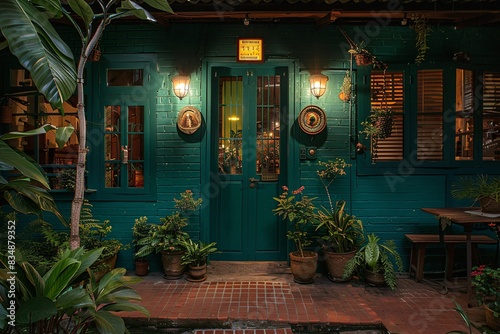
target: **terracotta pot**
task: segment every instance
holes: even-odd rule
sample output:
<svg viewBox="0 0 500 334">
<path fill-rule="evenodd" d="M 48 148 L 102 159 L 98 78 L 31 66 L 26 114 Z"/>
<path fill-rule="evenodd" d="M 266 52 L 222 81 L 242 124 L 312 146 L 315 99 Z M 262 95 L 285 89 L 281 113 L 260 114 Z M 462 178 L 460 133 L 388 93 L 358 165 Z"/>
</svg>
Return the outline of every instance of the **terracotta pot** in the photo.
<svg viewBox="0 0 500 334">
<path fill-rule="evenodd" d="M 364 277 L 366 282 L 372 285 L 377 286 L 384 286 L 385 284 L 384 274 L 382 273 L 376 273 L 369 270 L 365 269 L 365 273 Z"/>
<path fill-rule="evenodd" d="M 136 275 L 140 276 L 144 276 L 148 274 L 149 268 L 149 263 L 148 261 L 140 260 L 136 260 L 135 263 L 135 269 Z"/>
<path fill-rule="evenodd" d="M 107 258 L 101 260 L 94 263 L 95 266 L 99 266 L 103 265 L 103 269 L 94 272 L 94 276 L 97 283 L 101 278 L 107 273 L 115 268 L 117 259 L 118 251 L 115 254 Z"/>
<path fill-rule="evenodd" d="M 189 265 L 189 275 L 190 276 L 186 277 L 186 280 L 193 282 L 198 282 L 205 281 L 207 277 L 206 278 L 207 270 L 207 265 L 205 264 L 200 266 L 195 266 Z"/>
<path fill-rule="evenodd" d="M 369 55 L 359 53 L 361 54 L 356 54 L 355 57 L 356 64 L 359 66 L 367 66 L 373 64 L 373 57 L 372 57 Z"/>
<path fill-rule="evenodd" d="M 500 315 L 499 317 L 495 317 L 494 312 L 489 306 L 491 304 L 486 303 L 485 305 L 484 303 L 485 309 L 485 311 L 486 323 L 489 328 L 496 331 L 500 331 Z"/>
<path fill-rule="evenodd" d="M 185 266 L 181 264 L 181 258 L 184 253 L 184 251 L 171 252 L 167 251 L 161 251 L 162 257 L 162 261 L 164 272 L 164 278 L 171 280 L 179 279 L 183 277 Z"/>
<path fill-rule="evenodd" d="M 356 255 L 356 250 L 346 253 L 336 253 L 331 251 L 325 250 L 324 255 L 325 253 L 325 259 L 328 269 L 329 274 L 328 276 L 331 281 L 336 282 L 344 282 L 350 280 L 351 278 L 344 279 L 342 278 L 344 271 L 344 269 L 348 261 Z"/>
<path fill-rule="evenodd" d="M 317 267 L 317 263 L 318 255 L 316 252 L 308 251 L 304 251 L 304 257 L 301 257 L 299 251 L 289 253 L 290 259 L 290 263 L 291 271 L 294 277 L 294 282 L 302 284 L 308 284 L 313 282 Z"/>
</svg>

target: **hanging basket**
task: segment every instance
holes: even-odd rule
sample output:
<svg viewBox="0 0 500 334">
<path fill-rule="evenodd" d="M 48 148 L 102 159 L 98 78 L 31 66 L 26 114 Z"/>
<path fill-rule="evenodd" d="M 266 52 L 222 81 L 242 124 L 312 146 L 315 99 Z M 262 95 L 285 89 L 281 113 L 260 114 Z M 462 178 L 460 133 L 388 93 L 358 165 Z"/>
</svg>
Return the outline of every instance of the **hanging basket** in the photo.
<svg viewBox="0 0 500 334">
<path fill-rule="evenodd" d="M 373 58 L 371 55 L 363 53 L 359 53 L 355 55 L 355 60 L 357 65 L 360 66 L 368 66 L 373 64 Z"/>
<path fill-rule="evenodd" d="M 374 126 L 378 129 L 378 133 L 377 138 L 380 139 L 385 139 L 389 137 L 392 133 L 394 118 L 392 114 L 387 114 L 389 115 L 378 116 L 375 122 Z"/>
<path fill-rule="evenodd" d="M 88 60 L 93 62 L 97 62 L 99 61 L 101 57 L 101 53 L 100 46 L 98 43 L 91 52 L 88 58 Z"/>
</svg>

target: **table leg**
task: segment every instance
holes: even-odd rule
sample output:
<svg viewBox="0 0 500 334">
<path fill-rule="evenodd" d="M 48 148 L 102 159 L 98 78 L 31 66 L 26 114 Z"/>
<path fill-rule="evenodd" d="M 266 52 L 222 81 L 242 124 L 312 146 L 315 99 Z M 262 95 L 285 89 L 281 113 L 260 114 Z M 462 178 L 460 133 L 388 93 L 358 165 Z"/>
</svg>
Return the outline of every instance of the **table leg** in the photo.
<svg viewBox="0 0 500 334">
<path fill-rule="evenodd" d="M 466 225 L 468 226 L 464 226 L 464 231 L 466 235 L 466 244 L 467 278 L 467 301 L 468 307 L 471 307 L 472 295 L 471 279 L 472 267 L 472 245 L 471 238 L 472 230 L 472 226 Z"/>
</svg>

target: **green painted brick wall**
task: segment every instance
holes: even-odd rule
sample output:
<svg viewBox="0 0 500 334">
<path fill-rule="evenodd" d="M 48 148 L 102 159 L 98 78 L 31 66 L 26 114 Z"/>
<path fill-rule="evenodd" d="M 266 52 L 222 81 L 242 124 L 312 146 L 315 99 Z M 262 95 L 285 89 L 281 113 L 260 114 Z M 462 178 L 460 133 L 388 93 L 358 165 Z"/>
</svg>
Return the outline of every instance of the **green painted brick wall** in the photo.
<svg viewBox="0 0 500 334">
<path fill-rule="evenodd" d="M 128 243 L 131 239 L 131 229 L 135 218 L 145 215 L 154 223 L 173 210 L 173 197 L 188 188 L 200 195 L 201 171 L 201 155 L 204 150 L 203 138 L 190 138 L 179 136 L 176 127 L 177 114 L 184 106 L 191 105 L 201 110 L 204 117 L 208 117 L 209 107 L 203 104 L 205 91 L 202 75 L 202 59 L 235 61 L 237 37 L 264 37 L 265 56 L 271 59 L 292 59 L 297 61 L 298 72 L 294 76 L 295 96 L 291 111 L 294 120 L 305 106 L 314 104 L 324 109 L 327 115 L 328 125 L 326 131 L 312 139 L 299 131 L 296 123 L 291 126 L 290 148 L 296 153 L 301 145 L 318 146 L 318 161 L 291 161 L 294 171 L 290 176 L 290 187 L 305 186 L 307 195 L 318 196 L 318 204 L 327 205 L 325 194 L 317 175 L 317 162 L 342 157 L 352 164 L 347 175 L 336 180 L 332 188 L 334 200 L 344 199 L 348 201 L 349 211 L 363 220 L 367 232 L 377 232 L 383 240 L 393 239 L 407 262 L 410 249 L 404 238 L 404 233 L 437 232 L 437 224 L 434 218 L 420 211 L 420 207 L 454 205 L 446 190 L 453 178 L 453 172 L 424 175 L 403 175 L 392 189 L 385 175 L 356 175 L 359 160 L 368 158 L 362 155 L 356 156 L 350 136 L 355 136 L 349 116 L 349 108 L 337 98 L 344 73 L 350 65 L 346 42 L 337 25 L 316 28 L 308 24 L 253 24 L 247 27 L 239 24 L 221 24 L 175 24 L 168 28 L 152 25 L 137 26 L 114 24 L 107 27 L 101 43 L 101 50 L 105 55 L 144 53 L 156 54 L 163 83 L 156 94 L 156 133 L 157 179 L 157 200 L 142 202 L 93 201 L 95 217 L 110 219 L 113 226 L 113 235 Z M 431 27 L 427 63 L 449 61 L 454 53 L 459 51 L 468 52 L 475 63 L 495 63 L 500 46 L 500 37 L 495 29 L 479 28 L 456 30 L 451 27 Z M 414 33 L 409 27 L 375 25 L 342 27 L 356 41 L 365 40 L 367 49 L 387 64 L 412 64 L 415 58 Z M 308 87 L 308 77 L 311 70 L 321 70 L 330 77 L 327 93 L 319 100 L 311 96 Z M 189 95 L 180 102 L 171 92 L 169 79 L 180 70 L 189 73 L 192 79 Z M 192 218 L 189 231 L 194 238 L 199 237 L 207 218 L 197 215 Z M 133 269 L 131 250 L 120 253 L 118 265 Z M 358 123 L 367 112 L 363 106 L 355 106 Z M 62 209 L 68 211 L 69 203 L 63 202 Z M 159 269 L 159 263 L 154 262 L 153 269 Z M 71 42 L 76 49 L 80 43 Z M 442 260 L 437 255 L 435 264 Z"/>
</svg>

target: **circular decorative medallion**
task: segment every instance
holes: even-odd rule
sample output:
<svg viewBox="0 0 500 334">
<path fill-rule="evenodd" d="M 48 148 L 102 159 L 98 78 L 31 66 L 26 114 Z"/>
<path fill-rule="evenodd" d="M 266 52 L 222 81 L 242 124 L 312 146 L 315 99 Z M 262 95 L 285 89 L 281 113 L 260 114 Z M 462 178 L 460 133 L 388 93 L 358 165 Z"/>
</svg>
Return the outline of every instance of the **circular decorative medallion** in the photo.
<svg viewBox="0 0 500 334">
<path fill-rule="evenodd" d="M 303 108 L 299 115 L 298 120 L 299 125 L 302 130 L 303 131 L 308 134 L 313 135 L 320 133 L 325 128 L 326 124 L 326 116 L 324 111 L 320 107 L 312 105 L 310 105 L 304 108 Z"/>
<path fill-rule="evenodd" d="M 186 134 L 191 134 L 195 132 L 201 125 L 202 121 L 201 112 L 196 108 L 191 106 L 187 106 L 182 108 L 178 116 L 177 125 L 180 131 Z"/>
</svg>

